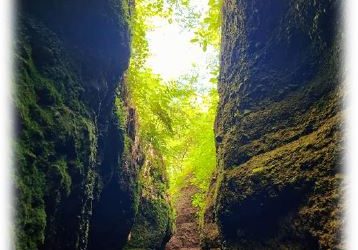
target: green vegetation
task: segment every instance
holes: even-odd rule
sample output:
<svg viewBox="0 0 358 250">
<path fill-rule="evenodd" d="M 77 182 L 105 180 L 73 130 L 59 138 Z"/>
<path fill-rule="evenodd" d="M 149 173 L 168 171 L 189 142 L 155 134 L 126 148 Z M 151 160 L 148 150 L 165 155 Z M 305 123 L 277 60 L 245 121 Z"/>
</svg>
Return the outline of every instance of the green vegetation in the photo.
<svg viewBox="0 0 358 250">
<path fill-rule="evenodd" d="M 218 69 L 218 55 L 220 36 L 221 0 L 209 0 L 207 9 L 204 13 L 195 9 L 190 1 L 183 0 L 179 1 L 167 0 L 154 3 L 147 0 L 136 1 L 131 23 L 132 27 L 132 53 L 129 67 L 126 77 L 130 105 L 135 107 L 138 115 L 139 133 L 142 149 L 146 156 L 157 155 L 153 157 L 146 157 L 146 165 L 163 165 L 169 177 L 169 191 L 171 198 L 175 201 L 176 195 L 183 186 L 189 175 L 192 181 L 200 190 L 193 199 L 193 203 L 203 212 L 205 196 L 209 186 L 211 177 L 216 165 L 215 144 L 213 127 L 218 99 L 216 88 Z M 203 80 L 194 65 L 191 72 L 171 81 L 165 81 L 148 66 L 146 62 L 150 54 L 146 33 L 152 29 L 151 20 L 155 16 L 166 20 L 170 23 L 176 22 L 184 29 L 190 30 L 193 34 L 191 42 L 200 44 L 203 51 L 211 51 L 214 59 L 209 62 L 206 68 L 206 74 L 207 80 Z M 147 189 L 150 176 L 146 175 L 142 180 L 143 192 Z M 164 163 L 149 162 L 154 159 L 161 159 Z M 200 81 L 204 81 L 210 87 L 204 87 Z M 166 192 L 165 186 L 163 192 Z"/>
<path fill-rule="evenodd" d="M 143 198 L 141 201 L 141 205 L 136 217 L 136 222 L 133 226 L 131 232 L 128 243 L 124 248 L 125 250 L 138 249 L 159 249 L 165 243 L 165 239 L 170 236 L 171 222 L 171 217 L 169 205 L 165 202 L 159 200 L 147 199 Z"/>
<path fill-rule="evenodd" d="M 221 21 L 221 17 L 222 19 L 221 12 L 222 0 L 208 0 L 208 11 L 200 21 L 198 27 L 195 31 L 195 36 L 192 40 L 192 42 L 198 42 L 202 47 L 205 52 L 208 46 L 211 46 L 218 50 L 220 49 L 220 43 L 221 35 L 220 37 Z"/>
<path fill-rule="evenodd" d="M 79 86 L 72 78 L 73 76 L 66 66 L 61 64 L 52 67 L 53 74 L 51 78 L 40 70 L 39 62 L 34 60 L 33 51 L 27 42 L 20 33 L 19 46 L 21 50 L 17 55 L 18 69 L 16 82 L 17 86 L 16 103 L 20 129 L 16 143 L 16 153 L 17 165 L 15 182 L 17 195 L 16 232 L 17 236 L 16 249 L 36 249 L 44 243 L 45 237 L 57 222 L 55 208 L 65 201 L 76 188 L 72 181 L 73 176 L 78 176 L 88 171 L 87 167 L 89 155 L 94 161 L 95 144 L 94 139 L 94 126 L 86 116 L 86 112 L 78 97 Z M 59 53 L 55 41 L 52 46 L 44 48 L 53 53 Z M 49 35 L 47 39 L 53 39 Z M 48 225 L 49 220 L 52 224 Z"/>
</svg>

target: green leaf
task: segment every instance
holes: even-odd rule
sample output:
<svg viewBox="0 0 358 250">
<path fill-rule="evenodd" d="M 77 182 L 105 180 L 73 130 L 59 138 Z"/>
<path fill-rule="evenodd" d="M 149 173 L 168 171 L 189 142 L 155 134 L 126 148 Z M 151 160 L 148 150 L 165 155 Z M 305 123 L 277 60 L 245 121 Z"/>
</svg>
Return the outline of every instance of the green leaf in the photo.
<svg viewBox="0 0 358 250">
<path fill-rule="evenodd" d="M 198 38 L 194 38 L 189 41 L 192 43 L 194 43 L 199 41 L 199 39 Z"/>
</svg>

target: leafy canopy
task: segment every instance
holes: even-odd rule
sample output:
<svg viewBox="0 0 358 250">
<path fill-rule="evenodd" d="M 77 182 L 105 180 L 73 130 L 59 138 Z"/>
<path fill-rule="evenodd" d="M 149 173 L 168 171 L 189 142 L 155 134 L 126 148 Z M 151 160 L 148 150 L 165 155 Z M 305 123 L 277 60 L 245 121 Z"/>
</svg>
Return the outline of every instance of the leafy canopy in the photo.
<svg viewBox="0 0 358 250">
<path fill-rule="evenodd" d="M 137 110 L 139 121 L 139 133 L 144 151 L 155 151 L 163 159 L 170 181 L 169 191 L 173 198 L 177 194 L 181 187 L 186 184 L 185 180 L 188 175 L 192 176 L 192 183 L 198 187 L 200 191 L 194 198 L 193 203 L 203 209 L 205 195 L 208 189 L 211 177 L 216 165 L 216 158 L 213 126 L 218 98 L 216 87 L 218 71 L 218 55 L 220 36 L 221 0 L 210 0 L 204 11 L 194 7 L 195 0 L 162 0 L 154 2 L 149 0 L 138 0 L 134 9 L 131 22 L 132 28 L 132 54 L 126 78 L 130 102 Z M 186 75 L 172 81 L 165 81 L 158 75 L 153 73 L 152 69 L 147 66 L 146 62 L 150 54 L 148 41 L 146 37 L 147 32 L 153 28 L 150 22 L 152 17 L 159 17 L 167 20 L 169 24 L 174 21 L 180 24 L 182 28 L 192 30 L 194 35 L 191 42 L 200 44 L 201 48 L 206 52 L 209 46 L 214 59 L 206 65 L 207 76 L 211 74 L 210 81 L 212 83 L 210 88 L 201 88 L 201 78 L 195 68 Z"/>
</svg>

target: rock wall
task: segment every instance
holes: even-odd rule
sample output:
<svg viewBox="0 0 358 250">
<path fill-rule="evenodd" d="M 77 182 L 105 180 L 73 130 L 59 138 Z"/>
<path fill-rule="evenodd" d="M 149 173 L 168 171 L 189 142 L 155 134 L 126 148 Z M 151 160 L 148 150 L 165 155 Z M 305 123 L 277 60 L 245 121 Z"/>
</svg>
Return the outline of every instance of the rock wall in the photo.
<svg viewBox="0 0 358 250">
<path fill-rule="evenodd" d="M 223 16 L 220 77 L 218 87 L 220 99 L 215 128 L 218 160 L 218 169 L 209 193 L 202 240 L 202 244 L 205 249 L 215 248 L 234 249 L 337 249 L 342 248 L 340 235 L 342 207 L 340 200 L 342 175 L 340 156 L 342 149 L 341 126 L 342 120 L 340 84 L 341 80 L 339 68 L 341 56 L 339 20 L 340 1 L 330 0 L 305 1 L 301 0 L 240 0 L 236 1 L 226 0 L 223 5 Z"/>
<path fill-rule="evenodd" d="M 163 249 L 170 237 L 172 232 L 173 214 L 168 195 L 168 181 L 165 166 L 161 154 L 145 143 L 142 142 L 138 130 L 138 120 L 135 108 L 131 104 L 131 100 L 127 98 L 126 84 L 123 84 L 122 91 L 123 98 L 117 100 L 117 106 L 122 108 L 121 113 L 128 114 L 124 121 L 126 125 L 125 148 L 123 156 L 123 169 L 136 169 L 135 176 L 125 175 L 123 181 L 133 187 L 132 189 L 136 190 L 133 203 L 136 212 L 130 232 L 128 236 L 128 240 L 122 249 L 129 250 L 158 250 Z M 121 99 L 125 102 L 119 103 Z M 125 172 L 133 173 L 130 170 Z"/>
<path fill-rule="evenodd" d="M 16 220 L 16 249 L 23 249 L 120 249 L 126 243 L 138 206 L 137 172 L 139 167 L 129 166 L 123 156 L 125 150 L 135 151 L 134 147 L 127 150 L 125 145 L 126 131 L 120 121 L 126 114 L 117 112 L 115 105 L 116 90 L 128 65 L 130 53 L 130 40 L 129 23 L 130 9 L 126 0 L 85 1 L 81 0 L 71 1 L 37 0 L 18 2 L 16 65 L 16 101 L 17 124 L 16 157 L 17 161 L 16 178 L 17 207 Z"/>
</svg>

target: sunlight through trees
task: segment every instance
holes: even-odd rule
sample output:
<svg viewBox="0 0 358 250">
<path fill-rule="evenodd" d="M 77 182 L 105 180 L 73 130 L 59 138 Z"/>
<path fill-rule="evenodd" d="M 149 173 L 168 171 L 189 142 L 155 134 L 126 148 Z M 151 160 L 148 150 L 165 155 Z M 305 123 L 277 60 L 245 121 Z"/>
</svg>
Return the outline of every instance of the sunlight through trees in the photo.
<svg viewBox="0 0 358 250">
<path fill-rule="evenodd" d="M 217 105 L 218 97 L 216 87 L 219 66 L 218 61 L 220 37 L 220 12 L 221 4 L 220 0 L 199 1 L 173 0 L 153 2 L 146 0 L 137 1 L 131 17 L 132 33 L 132 54 L 126 78 L 130 101 L 138 113 L 140 139 L 145 151 L 153 151 L 164 161 L 169 178 L 169 191 L 173 201 L 178 191 L 184 184 L 184 180 L 191 176 L 193 184 L 201 190 L 194 196 L 193 204 L 203 209 L 205 194 L 208 188 L 211 177 L 216 165 L 215 144 L 213 127 Z M 179 28 L 181 42 L 188 45 L 180 51 L 182 57 L 191 56 L 191 60 L 195 60 L 185 73 L 180 71 L 180 75 L 174 73 L 170 79 L 163 74 L 158 74 L 155 69 L 156 60 L 161 60 L 160 51 L 152 51 L 155 42 L 160 31 L 153 20 L 161 24 L 161 29 Z M 171 71 L 176 70 L 176 57 L 167 62 Z M 148 34 L 152 38 L 148 41 Z M 194 52 L 197 56 L 192 56 Z"/>
</svg>

